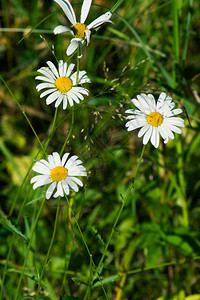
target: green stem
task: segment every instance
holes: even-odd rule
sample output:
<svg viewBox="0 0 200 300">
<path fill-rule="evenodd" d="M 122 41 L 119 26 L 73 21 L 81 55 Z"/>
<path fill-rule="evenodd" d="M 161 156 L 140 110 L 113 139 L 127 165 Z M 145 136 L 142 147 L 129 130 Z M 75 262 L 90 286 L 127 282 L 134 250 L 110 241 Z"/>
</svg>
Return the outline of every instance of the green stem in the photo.
<svg viewBox="0 0 200 300">
<path fill-rule="evenodd" d="M 189 224 L 188 211 L 187 203 L 186 198 L 186 184 L 184 174 L 184 167 L 183 154 L 183 150 L 181 140 L 181 136 L 179 136 L 178 135 L 176 144 L 177 158 L 177 162 L 178 178 L 180 186 L 180 195 L 181 205 L 183 216 L 183 220 L 182 222 L 185 227 L 188 227 Z"/>
<path fill-rule="evenodd" d="M 46 256 L 42 269 L 39 281 L 37 290 L 36 299 L 37 300 L 39 299 L 39 295 L 41 284 L 45 269 L 47 262 L 49 258 L 49 255 L 51 251 L 55 236 L 58 222 L 59 211 L 60 207 L 60 196 L 58 199 L 58 203 L 57 208 L 56 215 L 55 219 L 53 232 L 50 244 Z"/>
<path fill-rule="evenodd" d="M 46 140 L 44 151 L 45 151 L 44 154 L 46 153 L 46 150 L 52 137 L 54 130 L 56 122 L 58 111 L 58 106 L 55 110 L 54 116 L 51 129 L 49 136 L 47 138 L 47 142 Z"/>
<path fill-rule="evenodd" d="M 19 189 L 13 202 L 9 212 L 9 218 L 12 215 L 15 205 L 25 183 L 28 177 L 33 165 L 34 161 L 33 161 L 27 172 Z M 58 108 L 56 108 L 52 125 L 51 131 L 47 139 L 48 139 L 45 145 L 44 146 L 44 155 L 46 152 L 46 150 L 50 141 L 50 139 L 52 136 L 55 126 L 57 116 Z M 25 201 L 24 201 L 22 206 L 21 207 L 18 218 L 20 217 L 24 207 L 24 204 L 27 202 Z M 40 152 L 40 149 L 39 151 L 35 157 L 35 159 L 36 159 Z M 28 193 L 25 199 L 27 199 L 29 194 L 30 193 Z M 18 224 L 18 221 L 17 222 Z"/>
<path fill-rule="evenodd" d="M 74 105 L 72 108 L 72 116 L 70 128 L 69 132 L 66 139 L 60 152 L 60 156 L 62 156 L 67 143 L 68 142 L 72 132 L 74 124 Z M 79 80 L 80 63 L 79 54 L 80 56 L 80 46 L 78 47 L 77 58 L 77 67 L 76 82 L 76 86 L 78 86 Z"/>
<path fill-rule="evenodd" d="M 90 256 L 90 266 L 89 273 L 88 286 L 84 299 L 84 300 L 89 299 L 87 300 L 91 300 L 91 290 L 92 284 L 91 286 L 92 280 L 92 256 Z"/>
<path fill-rule="evenodd" d="M 194 0 L 190 0 L 189 3 L 188 13 L 187 22 L 187 26 L 185 38 L 185 42 L 184 44 L 182 57 L 183 67 L 184 67 L 185 62 L 187 54 L 188 47 L 189 41 L 190 32 L 191 24 L 192 15 L 192 11 Z"/>
<path fill-rule="evenodd" d="M 40 207 L 35 220 L 32 228 L 29 242 L 27 248 L 26 255 L 24 261 L 24 262 L 21 273 L 18 283 L 17 290 L 15 296 L 15 300 L 19 299 L 18 298 L 19 291 L 21 283 L 24 273 L 25 269 L 29 254 L 30 249 L 33 239 L 35 231 L 36 226 L 40 215 L 42 211 L 45 201 L 45 196 L 44 199 L 43 199 Z"/>
<path fill-rule="evenodd" d="M 72 118 L 69 132 L 66 139 L 60 152 L 60 156 L 62 156 L 67 143 L 71 135 L 72 129 L 73 131 L 74 121 L 74 105 L 72 108 Z"/>
<path fill-rule="evenodd" d="M 181 136 L 177 137 L 176 145 L 176 149 L 178 158 L 177 161 L 178 177 L 181 188 L 181 194 L 180 196 L 182 209 L 183 217 L 183 225 L 187 227 L 189 223 L 188 216 L 188 212 L 186 200 L 185 189 L 186 184 L 185 186 L 184 170 L 183 165 L 184 167 L 183 154 L 183 150 L 181 140 Z M 179 39 L 179 28 L 178 7 L 178 1 L 176 1 L 172 0 L 173 25 L 173 43 L 174 49 L 173 47 L 174 52 L 174 56 L 175 60 L 173 64 L 173 88 L 175 89 L 177 85 L 176 66 L 179 62 L 180 58 Z"/>
<path fill-rule="evenodd" d="M 139 167 L 141 163 L 141 161 L 143 157 L 145 149 L 145 145 L 143 145 L 143 149 L 142 149 L 140 157 L 137 165 L 132 179 L 127 193 L 125 199 L 123 199 L 122 204 L 116 219 L 114 223 L 109 237 L 103 253 L 98 265 L 97 270 L 99 270 L 99 269 L 102 264 L 104 259 L 109 245 L 115 230 L 115 228 L 117 224 L 123 210 L 127 200 L 129 196 L 132 189 L 133 187 L 134 189 L 134 182 L 136 178 Z"/>
<path fill-rule="evenodd" d="M 189 262 L 191 265 L 191 262 L 196 260 L 200 260 L 200 256 L 196 256 L 198 257 L 193 257 L 189 259 L 182 259 L 179 261 L 173 261 L 160 264 L 157 264 L 153 266 L 148 267 L 140 268 L 134 270 L 130 270 L 125 272 L 120 272 L 120 274 L 121 276 L 134 274 L 142 272 L 159 268 L 163 268 L 167 266 L 178 265 L 183 264 Z M 113 276 L 117 275 L 118 274 L 114 274 Z"/>
<path fill-rule="evenodd" d="M 92 261 L 92 264 L 95 270 L 95 274 L 97 274 L 99 280 L 101 283 L 101 280 L 97 271 L 99 269 L 97 269 L 95 264 L 92 258 L 92 255 L 90 251 L 88 246 L 81 229 L 79 224 L 77 220 L 74 212 L 71 206 L 71 212 L 73 216 L 77 227 L 80 234 L 82 240 L 84 244 L 91 261 Z M 102 283 L 101 287 L 102 286 L 103 291 L 106 298 L 107 299 L 108 299 L 106 293 L 105 289 L 104 288 Z M 70 206 L 69 200 L 68 199 L 66 195 L 65 194 L 66 201 L 67 199 L 68 206 Z"/>
<path fill-rule="evenodd" d="M 118 0 L 110 10 L 111 13 L 114 13 L 120 5 L 121 5 L 124 0 Z"/>
</svg>

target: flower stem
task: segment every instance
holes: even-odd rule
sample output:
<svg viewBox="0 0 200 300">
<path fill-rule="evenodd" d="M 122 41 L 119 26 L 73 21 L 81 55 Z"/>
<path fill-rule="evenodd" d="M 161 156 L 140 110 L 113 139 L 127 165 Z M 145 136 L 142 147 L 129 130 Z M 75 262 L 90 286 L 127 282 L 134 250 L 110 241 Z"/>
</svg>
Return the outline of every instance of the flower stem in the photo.
<svg viewBox="0 0 200 300">
<path fill-rule="evenodd" d="M 68 142 L 72 132 L 74 124 L 74 105 L 72 108 L 72 112 L 71 114 L 72 116 L 70 129 L 66 139 L 60 152 L 60 156 L 62 156 L 67 143 Z M 80 50 L 80 46 L 78 47 L 77 58 L 77 67 L 76 82 L 76 87 L 78 84 L 79 78 L 80 62 L 79 56 Z"/>
<path fill-rule="evenodd" d="M 86 241 L 84 237 L 83 233 L 79 224 L 76 217 L 74 212 L 71 206 L 71 212 L 73 216 L 77 227 L 80 234 L 82 240 L 84 244 L 88 254 L 90 258 L 90 262 L 92 262 L 93 267 L 95 271 L 95 274 L 97 274 L 97 276 L 100 282 L 101 282 L 101 280 L 97 271 L 99 269 L 97 269 L 95 264 L 92 258 L 92 255 L 90 251 Z M 106 298 L 107 299 L 108 299 L 107 296 L 106 292 L 104 288 L 103 283 L 101 286 L 103 290 L 104 294 Z M 70 203 L 66 195 L 65 196 L 65 197 L 67 201 L 69 207 L 70 207 Z"/>
<path fill-rule="evenodd" d="M 189 223 L 188 216 L 188 211 L 186 199 L 186 185 L 185 181 L 183 168 L 184 164 L 183 157 L 183 150 L 181 140 L 181 136 L 177 137 L 176 145 L 176 149 L 178 158 L 177 163 L 178 174 L 178 178 L 180 185 L 180 196 L 182 211 L 183 216 L 183 220 L 182 222 L 185 227 L 187 227 Z M 179 44 L 180 46 L 179 37 L 179 28 L 178 7 L 178 1 L 172 1 L 173 25 L 173 44 L 174 58 L 175 60 L 173 64 L 173 88 L 177 90 L 177 83 L 178 83 L 176 71 L 176 67 L 180 62 L 180 49 Z"/>
<path fill-rule="evenodd" d="M 35 220 L 32 228 L 29 242 L 27 248 L 26 255 L 24 261 L 23 267 L 22 268 L 20 277 L 18 283 L 17 290 L 15 296 L 15 300 L 19 299 L 18 298 L 19 291 L 21 283 L 24 273 L 25 269 L 29 254 L 30 249 L 33 239 L 35 231 L 36 226 L 40 215 L 42 211 L 45 201 L 45 196 L 43 199 L 40 207 Z"/>
<path fill-rule="evenodd" d="M 104 259 L 109 245 L 111 240 L 117 224 L 123 210 L 127 200 L 129 196 L 132 189 L 133 187 L 134 189 L 134 182 L 136 178 L 138 170 L 142 160 L 144 153 L 145 149 L 145 145 L 143 145 L 143 148 L 141 152 L 139 160 L 137 165 L 132 179 L 125 198 L 123 199 L 120 210 L 114 223 L 110 234 L 108 240 L 101 258 L 97 267 L 97 271 L 99 269 L 102 264 Z"/>
<path fill-rule="evenodd" d="M 121 5 L 124 0 L 118 0 L 110 10 L 111 13 L 114 13 L 120 5 Z"/>
<path fill-rule="evenodd" d="M 53 232 L 50 244 L 45 259 L 42 269 L 39 281 L 37 290 L 36 299 L 37 300 L 39 299 L 39 295 L 41 284 L 45 269 L 49 256 L 49 255 L 51 251 L 55 236 L 58 222 L 59 211 L 60 207 L 60 196 L 58 199 L 58 203 L 57 208 L 56 215 L 55 219 Z"/>
</svg>

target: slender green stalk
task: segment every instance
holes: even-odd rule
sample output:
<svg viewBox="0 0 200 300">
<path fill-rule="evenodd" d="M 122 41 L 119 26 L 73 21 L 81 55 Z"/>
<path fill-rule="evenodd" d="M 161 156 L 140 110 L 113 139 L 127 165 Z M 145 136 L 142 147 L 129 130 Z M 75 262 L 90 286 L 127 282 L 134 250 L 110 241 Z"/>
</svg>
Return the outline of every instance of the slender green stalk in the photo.
<svg viewBox="0 0 200 300">
<path fill-rule="evenodd" d="M 55 110 L 54 116 L 51 129 L 49 136 L 48 135 L 47 140 L 45 144 L 44 150 L 44 154 L 45 154 L 50 141 L 52 137 L 54 131 L 57 118 L 58 110 L 58 106 Z"/>
<path fill-rule="evenodd" d="M 12 204 L 11 208 L 9 212 L 9 218 L 12 215 L 14 208 L 16 204 L 18 198 L 27 179 L 29 175 L 30 171 L 32 168 L 34 161 L 33 161 L 26 174 L 20 187 Z M 43 149 L 43 154 L 46 154 L 46 150 L 50 141 L 50 139 L 52 136 L 55 126 L 57 116 L 58 108 L 56 108 L 53 121 L 51 130 L 49 135 L 47 139 L 47 141 Z M 24 205 L 22 205 L 20 210 L 18 218 L 20 217 L 24 207 Z M 40 152 L 40 149 L 35 158 L 36 159 Z M 27 202 L 23 202 L 24 204 Z M 27 199 L 29 197 L 26 197 L 26 198 Z M 28 194 L 29 194 L 28 192 L 27 196 Z"/>
<path fill-rule="evenodd" d="M 101 283 L 101 280 L 97 271 L 99 269 L 97 269 L 95 264 L 92 258 L 92 255 L 90 251 L 86 241 L 84 237 L 83 233 L 79 224 L 76 217 L 74 212 L 71 206 L 71 212 L 73 216 L 77 227 L 80 234 L 82 240 L 84 244 L 91 261 L 92 261 L 92 264 L 95 270 L 95 274 L 97 274 L 99 280 Z M 105 296 L 106 298 L 107 299 L 108 299 L 106 293 L 106 292 L 103 285 L 101 285 Z M 65 196 L 65 197 L 67 201 L 69 208 L 70 206 L 70 204 L 68 199 L 66 195 Z"/>
<path fill-rule="evenodd" d="M 118 0 L 110 10 L 111 13 L 114 13 L 120 5 L 121 5 L 124 0 Z"/>
<path fill-rule="evenodd" d="M 90 266 L 89 273 L 88 286 L 84 299 L 84 300 L 89 299 L 87 300 L 91 300 L 91 290 L 92 284 L 91 286 L 92 280 L 92 256 L 90 256 Z"/>
<path fill-rule="evenodd" d="M 66 139 L 60 152 L 60 156 L 62 156 L 63 153 L 67 143 L 68 142 L 72 132 L 74 124 L 74 105 L 72 108 L 72 116 L 70 128 L 69 132 Z M 79 79 L 80 63 L 80 57 L 79 59 L 80 51 L 80 46 L 78 47 L 77 58 L 77 67 L 76 82 L 76 87 L 78 84 Z"/>
<path fill-rule="evenodd" d="M 185 227 L 188 227 L 189 223 L 188 210 L 186 198 L 186 183 L 184 175 L 184 168 L 183 153 L 183 149 L 181 141 L 181 136 L 179 136 L 178 135 L 176 144 L 177 158 L 177 164 L 178 176 L 180 187 L 180 195 L 181 205 L 183 216 L 183 220 L 182 222 Z"/>
<path fill-rule="evenodd" d="M 39 295 L 41 284 L 45 269 L 47 262 L 49 258 L 50 253 L 52 248 L 55 236 L 58 222 L 59 211 L 60 207 L 60 201 L 61 197 L 59 197 L 58 200 L 56 215 L 55 219 L 53 232 L 49 247 L 47 252 L 40 276 L 37 290 L 36 299 L 37 300 L 39 299 Z"/>
<path fill-rule="evenodd" d="M 17 290 L 15 296 L 15 300 L 19 299 L 18 298 L 19 291 L 21 283 L 24 273 L 25 269 L 29 254 L 30 249 L 33 239 L 35 233 L 35 229 L 39 218 L 43 208 L 45 201 L 45 197 L 44 197 L 41 204 L 35 220 L 32 228 L 29 242 L 27 248 L 26 255 L 24 261 L 23 267 L 22 268 L 20 277 L 18 283 Z"/>
<path fill-rule="evenodd" d="M 178 136 L 176 142 L 176 149 L 178 158 L 177 159 L 177 163 L 178 177 L 181 188 L 181 195 L 180 193 L 181 204 L 183 216 L 183 225 L 187 227 L 189 223 L 188 216 L 188 211 L 187 207 L 185 191 L 186 185 L 184 175 L 184 167 L 183 154 L 183 150 L 180 136 Z M 178 1 L 176 1 L 172 0 L 173 23 L 173 43 L 174 49 L 173 47 L 174 52 L 174 56 L 175 60 L 173 64 L 173 88 L 175 89 L 177 85 L 176 66 L 179 63 L 180 59 L 180 53 L 179 44 L 180 46 L 179 37 L 179 28 L 178 7 Z"/>
<path fill-rule="evenodd" d="M 183 67 L 184 67 L 185 62 L 187 54 L 188 47 L 189 41 L 190 31 L 192 15 L 192 11 L 194 0 L 190 0 L 189 3 L 188 13 L 187 20 L 187 25 L 185 38 L 185 42 L 184 44 L 182 57 Z"/>
<path fill-rule="evenodd" d="M 24 116 L 25 118 L 32 130 L 41 148 L 44 150 L 43 146 L 39 138 L 32 125 L 24 110 L 13 93 L 5 81 L 0 74 L 0 78 L 1 80 L 4 84 L 8 90 L 12 97 L 15 102 L 19 108 L 21 112 Z"/>
<path fill-rule="evenodd" d="M 178 1 L 176 0 L 177 1 L 172 0 L 172 4 L 173 20 L 173 42 L 174 56 L 176 61 L 179 62 L 179 27 L 178 10 Z"/>
<path fill-rule="evenodd" d="M 139 167 L 141 163 L 141 161 L 143 157 L 145 149 L 145 145 L 143 145 L 143 149 L 142 149 L 140 157 L 137 165 L 132 179 L 127 193 L 125 198 L 123 199 L 122 204 L 120 208 L 119 212 L 116 219 L 114 223 L 110 234 L 108 240 L 101 258 L 97 267 L 97 271 L 99 269 L 102 264 L 104 259 L 109 245 L 115 230 L 115 228 L 117 224 L 123 210 L 127 200 L 129 196 L 132 189 L 133 187 L 134 189 L 134 182 L 136 178 Z"/>
</svg>

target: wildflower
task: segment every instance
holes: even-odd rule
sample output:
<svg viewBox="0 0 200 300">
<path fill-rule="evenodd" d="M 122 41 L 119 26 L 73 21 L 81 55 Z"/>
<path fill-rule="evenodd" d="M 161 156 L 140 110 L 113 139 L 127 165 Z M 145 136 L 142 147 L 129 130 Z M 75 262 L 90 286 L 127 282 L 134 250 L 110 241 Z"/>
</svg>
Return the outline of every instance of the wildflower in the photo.
<svg viewBox="0 0 200 300">
<path fill-rule="evenodd" d="M 128 109 L 125 113 L 132 114 L 127 117 L 127 119 L 131 120 L 126 123 L 127 130 L 130 131 L 141 128 L 138 133 L 139 138 L 143 136 L 143 144 L 146 145 L 149 140 L 156 149 L 159 145 L 160 134 L 164 140 L 164 144 L 168 142 L 169 138 L 174 139 L 174 135 L 173 132 L 181 134 L 182 130 L 176 126 L 185 127 L 183 119 L 174 116 L 182 113 L 182 109 L 172 109 L 175 107 L 175 103 L 173 102 L 171 97 L 167 96 L 163 91 L 160 95 L 156 104 L 154 97 L 150 94 L 147 95 L 143 93 L 139 95 L 137 95 L 137 99 L 132 99 L 132 103 L 139 109 Z"/>
<path fill-rule="evenodd" d="M 96 19 L 88 25 L 85 24 L 91 5 L 92 0 L 84 0 L 82 5 L 80 18 L 80 22 L 77 22 L 76 19 L 75 13 L 69 1 L 67 0 L 53 0 L 57 3 L 58 3 L 64 12 L 66 16 L 71 23 L 72 24 L 71 28 L 66 27 L 61 25 L 57 26 L 54 30 L 54 34 L 57 34 L 65 32 L 69 32 L 75 37 L 71 39 L 70 44 L 67 49 L 66 53 L 68 56 L 75 52 L 78 47 L 79 43 L 82 45 L 86 39 L 87 46 L 90 43 L 91 29 L 98 27 L 105 23 L 114 23 L 108 19 L 110 19 L 113 13 L 109 12 L 108 12 L 102 15 Z"/>
<path fill-rule="evenodd" d="M 38 76 L 34 79 L 44 81 L 44 83 L 41 83 L 36 86 L 37 92 L 43 89 L 47 89 L 40 95 L 40 99 L 41 98 L 48 95 L 46 99 L 46 104 L 48 105 L 55 101 L 55 107 L 58 107 L 63 101 L 63 109 L 66 110 L 68 101 L 70 106 L 74 106 L 74 102 L 78 103 L 84 99 L 83 95 L 89 95 L 89 91 L 82 87 L 76 85 L 77 76 L 77 72 L 72 74 L 75 64 L 70 64 L 67 69 L 67 64 L 60 60 L 58 64 L 58 71 L 55 66 L 51 61 L 47 61 L 47 65 L 50 67 L 43 67 L 38 70 L 36 70 L 44 76 Z M 78 85 L 85 83 L 90 83 L 90 79 L 86 76 L 86 71 L 82 70 L 84 71 L 79 71 L 78 76 Z"/>
<path fill-rule="evenodd" d="M 41 174 L 36 176 L 32 178 L 30 182 L 35 184 L 33 186 L 34 191 L 38 187 L 50 184 L 46 192 L 46 199 L 49 199 L 52 195 L 56 187 L 58 187 L 53 197 L 56 198 L 59 196 L 63 197 L 65 192 L 67 196 L 70 192 L 70 186 L 76 193 L 79 190 L 78 185 L 82 187 L 83 185 L 82 181 L 75 176 L 87 176 L 85 167 L 82 165 L 82 161 L 76 155 L 72 156 L 68 159 L 70 153 L 65 153 L 61 159 L 59 154 L 57 152 L 53 152 L 52 155 L 48 155 L 48 161 L 41 159 L 40 161 L 36 162 L 32 169 L 32 170 Z"/>
</svg>

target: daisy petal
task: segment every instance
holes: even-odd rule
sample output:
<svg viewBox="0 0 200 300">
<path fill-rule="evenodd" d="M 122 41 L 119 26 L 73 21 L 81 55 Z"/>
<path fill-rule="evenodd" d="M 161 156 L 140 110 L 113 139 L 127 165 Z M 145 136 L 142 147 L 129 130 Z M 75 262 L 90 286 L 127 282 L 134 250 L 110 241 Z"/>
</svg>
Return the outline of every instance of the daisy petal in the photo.
<svg viewBox="0 0 200 300">
<path fill-rule="evenodd" d="M 37 181 L 44 181 L 50 178 L 48 177 L 50 176 L 44 175 L 37 175 L 33 177 L 30 182 L 31 184 L 36 182 Z"/>
<path fill-rule="evenodd" d="M 112 13 L 110 12 L 106 12 L 106 13 L 100 16 L 88 25 L 87 28 L 90 29 L 95 28 L 103 24 L 104 23 L 108 23 L 106 22 L 112 23 L 113 23 L 113 22 L 109 20 L 112 16 Z"/>
<path fill-rule="evenodd" d="M 43 92 L 40 96 L 40 98 L 41 98 L 47 95 L 56 91 L 56 88 L 52 89 L 49 89 Z"/>
<path fill-rule="evenodd" d="M 68 68 L 67 70 L 66 77 L 70 77 L 71 72 L 72 72 L 75 66 L 75 64 L 71 63 Z M 71 79 L 72 78 L 70 78 L 70 79 Z"/>
<path fill-rule="evenodd" d="M 152 132 L 152 126 L 149 126 L 149 127 L 145 134 L 144 135 L 143 139 L 143 143 L 145 146 L 148 142 L 151 136 Z"/>
<path fill-rule="evenodd" d="M 67 0 L 54 0 L 55 2 L 59 4 L 65 14 L 70 22 L 71 22 L 72 25 L 75 25 L 77 23 L 75 14 L 73 9 L 69 1 Z"/>
<path fill-rule="evenodd" d="M 75 182 L 69 177 L 65 180 L 69 186 L 76 192 L 78 192 L 79 189 Z"/>
<path fill-rule="evenodd" d="M 66 52 L 67 56 L 69 56 L 77 50 L 78 46 L 79 43 L 75 40 L 72 41 L 71 39 L 70 45 L 68 47 Z"/>
<path fill-rule="evenodd" d="M 55 92 L 54 93 L 49 95 L 46 100 L 46 104 L 49 105 L 53 102 L 60 96 L 60 92 L 57 91 Z"/>
<path fill-rule="evenodd" d="M 56 27 L 55 26 L 54 32 L 53 30 L 54 34 L 59 34 L 65 32 L 69 32 L 73 35 L 74 35 L 73 31 L 69 28 L 65 26 L 61 25 L 60 25 Z"/>
<path fill-rule="evenodd" d="M 50 83 L 41 83 L 36 86 L 37 91 L 39 91 L 45 88 L 55 88 L 55 85 Z"/>
<path fill-rule="evenodd" d="M 64 195 L 63 190 L 62 183 L 60 180 L 57 185 L 57 191 L 59 194 L 59 196 L 63 197 Z M 55 195 L 54 196 L 55 198 Z"/>
<path fill-rule="evenodd" d="M 60 156 L 57 152 L 53 152 L 52 155 L 56 166 L 61 166 L 62 165 L 61 162 Z"/>
<path fill-rule="evenodd" d="M 46 176 L 44 176 L 44 177 L 34 183 L 33 188 L 34 190 L 39 187 L 43 186 L 52 182 L 52 179 Z M 43 176 L 42 174 L 41 176 Z"/>
<path fill-rule="evenodd" d="M 87 19 L 88 14 L 91 6 L 92 0 L 84 0 L 82 6 L 81 10 L 80 23 L 84 24 L 86 19 Z"/>
<path fill-rule="evenodd" d="M 47 200 L 51 198 L 49 197 L 51 197 L 54 190 L 56 186 L 56 182 L 52 182 L 52 183 L 48 188 L 46 192 L 46 198 Z"/>
<path fill-rule="evenodd" d="M 152 145 L 156 148 L 158 148 L 159 144 L 159 132 L 157 127 L 152 127 L 151 141 Z"/>
<path fill-rule="evenodd" d="M 65 194 L 68 195 L 70 191 L 69 188 L 69 186 L 65 180 L 64 180 L 62 184 Z"/>
<path fill-rule="evenodd" d="M 80 186 L 83 187 L 83 184 L 81 180 L 75 177 L 70 177 L 70 179 L 71 179 Z"/>
<path fill-rule="evenodd" d="M 69 153 L 65 153 L 62 158 L 61 164 L 63 165 L 61 166 L 64 166 L 68 157 L 69 157 Z"/>
<path fill-rule="evenodd" d="M 47 64 L 57 79 L 59 76 L 58 72 L 55 66 L 51 61 L 47 61 Z"/>
</svg>

